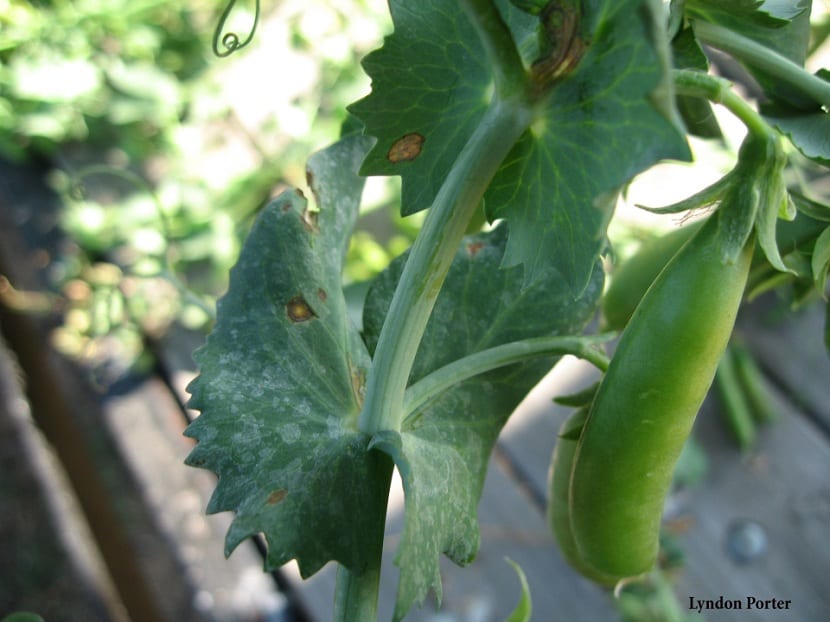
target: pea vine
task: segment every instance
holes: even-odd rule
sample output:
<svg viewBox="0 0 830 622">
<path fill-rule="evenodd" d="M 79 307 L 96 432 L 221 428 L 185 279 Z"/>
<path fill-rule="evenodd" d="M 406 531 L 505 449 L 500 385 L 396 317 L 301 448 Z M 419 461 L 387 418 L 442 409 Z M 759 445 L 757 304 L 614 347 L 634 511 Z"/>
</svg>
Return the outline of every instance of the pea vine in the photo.
<svg viewBox="0 0 830 622">
<path fill-rule="evenodd" d="M 432 590 L 441 597 L 440 554 L 464 565 L 475 557 L 479 540 L 476 509 L 494 442 L 514 407 L 564 353 L 583 357 L 615 378 L 626 365 L 616 354 L 610 365 L 600 346 L 608 335 L 581 335 L 601 303 L 604 277 L 599 258 L 607 250 L 606 229 L 621 189 L 636 175 L 664 159 L 690 160 L 687 134 L 707 132 L 709 103 L 722 105 L 747 126 L 748 134 L 733 170 L 719 182 L 684 201 L 655 211 L 671 213 L 720 204 L 714 235 L 717 263 L 733 265 L 757 239 L 765 268 L 755 288 L 785 276 L 823 294 L 830 257 L 830 207 L 789 191 L 784 176 L 792 146 L 818 165 L 830 165 L 830 84 L 826 70 L 814 75 L 805 70 L 811 2 L 676 0 L 667 7 L 659 0 L 390 0 L 394 32 L 363 61 L 373 92 L 349 108 L 359 132 L 349 133 L 308 161 L 307 176 L 313 202 L 297 189 L 283 193 L 263 209 L 249 236 L 218 309 L 215 329 L 196 357 L 202 373 L 191 385 L 191 407 L 202 412 L 186 432 L 199 441 L 187 462 L 220 475 L 208 512 L 236 512 L 226 540 L 228 554 L 245 538 L 262 532 L 268 544 L 267 565 L 273 569 L 294 558 L 306 578 L 334 559 L 339 565 L 336 600 L 337 620 L 376 620 L 386 502 L 393 468 L 401 472 L 406 500 L 404 531 L 395 557 L 400 573 L 394 620 L 400 620 Z M 430 208 L 414 245 L 374 281 L 366 295 L 361 332 L 349 320 L 340 274 L 367 175 L 396 175 L 402 178 L 401 209 L 404 216 Z M 711 75 L 703 45 L 718 49 L 742 63 L 763 88 L 766 100 L 759 109 L 740 97 L 728 81 Z M 586 431 L 600 427 L 605 380 L 596 399 L 586 397 L 587 422 L 570 431 L 577 470 L 604 439 Z M 812 258 L 807 269 L 797 267 L 781 244 L 779 220 L 808 219 L 819 224 L 797 243 Z M 216 35 L 226 54 L 250 42 L 220 34 L 233 4 L 228 5 Z M 565 511 L 565 524 L 578 536 L 605 513 L 597 507 L 590 524 Z M 594 567 L 601 553 L 581 567 L 590 576 L 630 576 Z M 481 211 L 493 225 L 483 232 L 468 233 Z M 558 499 L 593 499 L 595 495 L 566 490 Z M 578 539 L 574 567 L 582 566 Z"/>
</svg>

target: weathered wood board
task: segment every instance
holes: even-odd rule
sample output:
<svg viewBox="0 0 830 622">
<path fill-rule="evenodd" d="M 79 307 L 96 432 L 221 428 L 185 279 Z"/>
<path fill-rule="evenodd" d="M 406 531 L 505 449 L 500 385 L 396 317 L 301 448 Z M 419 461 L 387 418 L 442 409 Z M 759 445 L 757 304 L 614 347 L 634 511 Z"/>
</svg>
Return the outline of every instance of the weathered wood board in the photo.
<svg viewBox="0 0 830 622">
<path fill-rule="evenodd" d="M 104 569 L 91 535 L 74 498 L 68 491 L 68 484 L 59 462 L 31 419 L 12 355 L 0 339 L 0 618 L 13 611 L 34 611 L 53 622 L 73 622 L 78 619 L 93 622 L 126 622 L 123 608 Z"/>
<path fill-rule="evenodd" d="M 128 378 L 118 386 L 94 387 L 84 369 L 56 353 L 49 340 L 54 318 L 47 310 L 39 315 L 4 303 L 0 307 L 0 328 L 18 357 L 34 419 L 61 461 L 128 617 L 138 622 L 242 622 L 261 619 L 279 622 L 288 615 L 286 600 L 272 580 L 261 572 L 262 558 L 249 542 L 230 564 L 222 556 L 226 517 L 204 518 L 203 509 L 212 486 L 209 475 L 182 466 L 188 447 L 181 435 L 185 422 L 180 406 L 161 377 Z M 60 207 L 35 170 L 24 168 L 0 168 L 0 272 L 16 290 L 42 296 L 47 290 L 44 259 L 60 254 L 63 245 L 55 227 Z M 15 568 L 2 567 L 0 580 Z"/>
</svg>

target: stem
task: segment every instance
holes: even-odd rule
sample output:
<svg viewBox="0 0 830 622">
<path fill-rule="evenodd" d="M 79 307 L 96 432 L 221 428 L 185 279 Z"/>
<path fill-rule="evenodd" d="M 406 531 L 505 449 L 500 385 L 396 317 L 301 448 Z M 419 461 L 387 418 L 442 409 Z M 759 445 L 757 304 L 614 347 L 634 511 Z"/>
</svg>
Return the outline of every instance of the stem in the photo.
<svg viewBox="0 0 830 622">
<path fill-rule="evenodd" d="M 724 106 L 746 125 L 750 132 L 760 137 L 774 137 L 778 134 L 748 102 L 735 93 L 729 81 L 695 70 L 672 70 L 676 94 L 703 98 Z"/>
<path fill-rule="evenodd" d="M 500 13 L 491 0 L 458 0 L 466 11 L 484 47 L 488 62 L 494 72 L 495 92 L 499 98 L 506 100 L 524 91 L 528 85 L 526 72 L 523 63 L 512 36 Z"/>
<path fill-rule="evenodd" d="M 378 597 L 381 571 L 381 557 L 383 551 L 385 512 L 393 471 L 393 461 L 387 454 L 376 451 L 370 453 L 370 459 L 374 461 L 373 469 L 378 475 L 375 482 L 379 503 L 375 510 L 378 514 L 376 524 L 365 526 L 372 535 L 371 551 L 366 558 L 373 561 L 360 573 L 353 571 L 342 565 L 338 565 L 336 578 L 335 601 L 335 622 L 375 622 L 377 618 Z"/>
<path fill-rule="evenodd" d="M 380 334 L 374 360 L 367 380 L 365 405 L 359 420 L 359 430 L 369 434 L 384 430 L 400 431 L 404 394 L 413 362 L 433 306 L 467 226 L 495 172 L 512 147 L 529 125 L 531 118 L 529 110 L 517 100 L 503 101 L 495 97 L 483 119 L 458 157 L 440 190 L 410 253 Z"/>
<path fill-rule="evenodd" d="M 532 118 L 528 103 L 526 74 L 511 35 L 491 0 L 459 0 L 467 11 L 483 43 L 494 72 L 495 94 L 482 120 L 454 163 L 439 191 L 411 250 L 382 327 L 366 386 L 366 398 L 358 423 L 359 430 L 371 436 L 382 430 L 400 431 L 403 418 L 404 394 L 414 360 L 436 299 L 468 224 L 475 213 L 490 182 L 506 156 L 529 126 Z M 366 622 L 376 620 L 383 535 L 383 523 L 375 532 L 376 549 L 370 557 L 369 567 L 359 574 L 342 567 L 338 571 L 336 597 L 336 619 L 342 622 Z M 377 463 L 379 478 L 391 481 L 393 462 L 387 455 L 376 452 L 384 458 Z"/>
<path fill-rule="evenodd" d="M 808 72 L 802 67 L 770 48 L 743 36 L 729 29 L 701 20 L 695 20 L 694 31 L 698 40 L 730 54 L 742 61 L 764 71 L 771 76 L 794 86 L 824 107 L 830 107 L 830 83 Z"/>
<path fill-rule="evenodd" d="M 510 34 L 490 0 L 461 0 L 477 28 L 495 72 L 495 94 L 482 120 L 457 158 L 436 197 L 409 255 L 381 331 L 366 386 L 366 398 L 358 423 L 359 430 L 371 436 L 382 430 L 400 431 L 403 418 L 404 395 L 413 363 L 436 299 L 469 222 L 479 206 L 484 193 L 503 160 L 530 124 L 532 117 L 527 101 L 523 67 Z M 370 557 L 370 565 L 359 574 L 342 567 L 338 571 L 335 607 L 337 620 L 343 622 L 364 622 L 376 620 L 383 535 L 382 523 L 375 533 L 376 549 Z M 394 464 L 388 456 L 376 452 L 384 457 L 377 464 L 379 477 L 390 483 Z"/>
<path fill-rule="evenodd" d="M 542 356 L 570 354 L 588 361 L 602 371 L 607 371 L 609 359 L 596 345 L 611 338 L 614 334 L 606 334 L 593 337 L 574 337 L 550 336 L 526 339 L 496 346 L 467 356 L 452 362 L 429 374 L 407 389 L 404 398 L 404 416 L 410 415 L 433 398 L 454 385 L 475 376 L 500 367 Z"/>
</svg>

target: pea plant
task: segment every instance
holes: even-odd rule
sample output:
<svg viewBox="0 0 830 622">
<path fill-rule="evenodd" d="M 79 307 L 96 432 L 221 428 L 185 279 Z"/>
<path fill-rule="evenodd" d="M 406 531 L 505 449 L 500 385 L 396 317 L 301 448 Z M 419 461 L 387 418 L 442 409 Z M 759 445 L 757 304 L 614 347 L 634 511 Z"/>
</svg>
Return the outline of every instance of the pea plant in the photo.
<svg viewBox="0 0 830 622">
<path fill-rule="evenodd" d="M 185 433 L 199 441 L 186 461 L 220 476 L 207 512 L 235 511 L 226 542 L 227 553 L 253 534 L 264 534 L 271 569 L 295 558 L 305 578 L 333 559 L 339 565 L 335 601 L 338 621 L 376 620 L 386 502 L 394 467 L 401 475 L 405 497 L 404 529 L 395 556 L 400 572 L 394 617 L 398 621 L 432 589 L 440 601 L 439 555 L 467 565 L 480 546 L 476 512 L 491 450 L 511 411 L 564 353 L 585 358 L 606 373 L 596 389 L 568 399 L 578 409 L 562 430 L 553 461 L 549 518 L 555 537 L 576 571 L 609 586 L 649 572 L 656 564 L 660 516 L 675 463 L 729 340 L 744 295 L 788 282 L 801 297 L 823 295 L 830 259 L 830 207 L 786 178 L 793 159 L 819 169 L 830 164 L 830 72 L 804 70 L 810 35 L 811 0 L 773 1 L 547 0 L 389 0 L 394 32 L 362 64 L 372 80 L 372 93 L 349 107 L 351 118 L 338 142 L 311 157 L 306 170 L 310 197 L 299 190 L 285 191 L 262 210 L 244 246 L 206 345 L 195 355 L 202 371 L 190 387 L 190 406 L 202 412 Z M 747 134 L 733 169 L 717 182 L 681 202 L 652 210 L 666 214 L 701 210 L 704 222 L 684 228 L 657 264 L 603 300 L 606 230 L 619 194 L 633 177 L 663 159 L 690 160 L 689 134 L 713 135 L 711 103 L 723 106 L 746 126 Z M 361 329 L 351 324 L 340 273 L 360 205 L 364 176 L 400 176 L 402 215 L 429 209 L 414 245 L 373 281 L 365 297 Z M 719 50 L 744 65 L 764 93 L 760 108 L 743 99 L 728 81 L 710 74 L 705 47 Z M 610 362 L 603 348 L 609 334 L 583 334 L 600 305 L 621 339 Z"/>
</svg>

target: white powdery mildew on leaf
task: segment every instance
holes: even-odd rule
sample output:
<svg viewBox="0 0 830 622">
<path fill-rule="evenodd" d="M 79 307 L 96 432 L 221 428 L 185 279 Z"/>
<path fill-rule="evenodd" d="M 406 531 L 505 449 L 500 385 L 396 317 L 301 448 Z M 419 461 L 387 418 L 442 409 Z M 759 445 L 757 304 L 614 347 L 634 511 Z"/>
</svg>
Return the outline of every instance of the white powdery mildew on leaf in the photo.
<svg viewBox="0 0 830 622">
<path fill-rule="evenodd" d="M 311 158 L 308 172 L 319 208 L 311 218 L 303 195 L 290 191 L 279 196 L 260 213 L 231 276 L 229 290 L 218 305 L 217 324 L 205 347 L 195 355 L 202 373 L 191 385 L 191 406 L 203 412 L 185 432 L 199 441 L 187 463 L 215 471 L 220 479 L 208 508 L 210 512 L 230 510 L 237 512 L 225 542 L 228 553 L 246 537 L 263 532 L 269 548 L 267 566 L 276 567 L 296 557 L 303 575 L 311 574 L 333 559 L 358 568 L 366 564 L 365 536 L 382 515 L 384 497 L 378 493 L 375 468 L 366 447 L 368 441 L 354 426 L 360 406 L 353 389 L 352 370 L 366 370 L 370 364 L 368 353 L 348 319 L 340 282 L 341 263 L 357 212 L 363 182 L 355 173 L 369 140 L 354 136 Z M 356 522 L 365 528 L 348 530 Z"/>
</svg>

